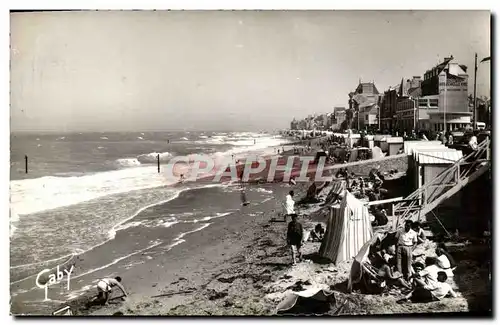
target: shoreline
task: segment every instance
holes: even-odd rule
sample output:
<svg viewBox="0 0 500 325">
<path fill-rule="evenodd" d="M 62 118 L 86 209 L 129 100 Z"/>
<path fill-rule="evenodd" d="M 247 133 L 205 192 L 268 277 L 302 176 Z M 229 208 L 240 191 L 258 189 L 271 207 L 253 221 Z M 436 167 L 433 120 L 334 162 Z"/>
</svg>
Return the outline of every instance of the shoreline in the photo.
<svg viewBox="0 0 500 325">
<path fill-rule="evenodd" d="M 203 230 L 186 234 L 183 242 L 163 251 L 161 246 L 145 250 L 130 260 L 137 265 L 130 268 L 121 268 L 116 265 L 81 279 L 90 285 L 84 294 L 62 305 L 56 301 L 41 314 L 48 315 L 59 306 L 69 305 L 76 315 L 111 315 L 118 312 L 128 315 L 170 315 L 179 316 L 202 315 L 272 315 L 277 304 L 285 295 L 291 292 L 294 282 L 310 280 L 315 284 L 338 291 L 335 295 L 343 299 L 351 295 L 343 295 L 340 287 L 350 272 L 350 262 L 335 266 L 303 262 L 292 268 L 290 252 L 285 246 L 286 222 L 269 222 L 279 211 L 276 200 L 267 200 L 244 207 L 226 217 L 208 221 L 209 225 Z M 86 307 L 86 301 L 96 293 L 95 284 L 91 280 L 111 273 L 122 276 L 124 286 L 131 296 L 125 301 L 114 300 L 109 306 Z M 298 183 L 294 186 L 276 182 L 260 184 L 245 184 L 248 189 L 264 189 L 273 191 L 274 199 L 282 200 L 291 188 L 296 192 L 296 202 L 304 196 L 310 182 Z M 308 214 L 302 221 L 305 230 L 309 230 L 318 222 L 326 223 L 326 214 L 318 202 L 299 209 L 299 215 Z M 377 296 L 355 295 L 356 299 L 376 307 L 350 312 L 355 314 L 372 313 L 383 307 Z M 396 307 L 393 312 L 404 313 L 437 311 L 436 304 L 421 308 Z M 319 243 L 305 243 L 303 251 L 305 256 L 312 255 L 319 250 Z M 450 311 L 467 311 L 467 303 L 462 299 Z M 13 299 L 11 312 L 23 310 Z M 41 313 L 41 306 L 32 305 L 33 309 Z M 329 188 L 325 188 L 320 196 L 326 195 Z"/>
</svg>

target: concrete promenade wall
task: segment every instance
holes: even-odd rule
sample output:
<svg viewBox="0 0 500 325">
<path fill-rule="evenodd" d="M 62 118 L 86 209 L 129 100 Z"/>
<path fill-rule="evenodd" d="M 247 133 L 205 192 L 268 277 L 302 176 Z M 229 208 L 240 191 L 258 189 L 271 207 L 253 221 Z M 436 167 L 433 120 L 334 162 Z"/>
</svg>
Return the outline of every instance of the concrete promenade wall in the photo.
<svg viewBox="0 0 500 325">
<path fill-rule="evenodd" d="M 375 166 L 380 166 L 380 172 L 388 172 L 395 169 L 399 172 L 406 172 L 408 168 L 408 162 L 411 157 L 406 154 L 401 154 L 399 155 L 389 156 L 377 159 L 373 159 L 343 164 L 337 164 L 326 168 L 334 171 L 341 168 L 347 168 L 349 173 L 354 173 L 357 175 L 368 175 L 371 169 L 377 167 Z"/>
</svg>

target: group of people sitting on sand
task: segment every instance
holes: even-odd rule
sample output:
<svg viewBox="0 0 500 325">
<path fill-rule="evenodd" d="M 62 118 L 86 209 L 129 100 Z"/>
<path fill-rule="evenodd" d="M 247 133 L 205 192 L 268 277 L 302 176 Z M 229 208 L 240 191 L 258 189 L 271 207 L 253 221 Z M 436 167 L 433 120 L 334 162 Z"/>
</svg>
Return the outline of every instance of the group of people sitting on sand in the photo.
<svg viewBox="0 0 500 325">
<path fill-rule="evenodd" d="M 457 296 L 447 281 L 453 278 L 453 270 L 457 266 L 443 243 L 438 244 L 432 256 L 424 256 L 424 245 L 428 244 L 425 234 L 419 223 L 407 220 L 404 227 L 393 235 L 389 234 L 383 241 L 378 241 L 371 246 L 367 259 L 363 266 L 364 291 L 374 294 L 381 293 L 389 289 L 401 289 L 406 292 L 404 298 L 398 302 L 428 302 L 440 300 L 447 296 Z M 415 252 L 418 247 L 422 253 Z"/>
</svg>

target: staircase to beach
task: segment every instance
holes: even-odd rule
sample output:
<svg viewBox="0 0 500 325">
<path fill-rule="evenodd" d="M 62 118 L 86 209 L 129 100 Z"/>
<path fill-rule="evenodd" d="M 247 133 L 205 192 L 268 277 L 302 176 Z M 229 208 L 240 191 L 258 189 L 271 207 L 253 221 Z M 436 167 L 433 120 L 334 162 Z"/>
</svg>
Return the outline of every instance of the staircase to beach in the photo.
<svg viewBox="0 0 500 325">
<path fill-rule="evenodd" d="M 419 221 L 423 220 L 427 214 L 431 212 L 448 199 L 454 195 L 466 186 L 477 179 L 491 168 L 490 147 L 490 140 L 486 139 L 479 145 L 477 150 L 463 157 L 457 161 L 431 181 L 423 185 L 408 196 L 394 205 L 393 212 L 393 231 L 403 226 L 406 220 Z"/>
</svg>

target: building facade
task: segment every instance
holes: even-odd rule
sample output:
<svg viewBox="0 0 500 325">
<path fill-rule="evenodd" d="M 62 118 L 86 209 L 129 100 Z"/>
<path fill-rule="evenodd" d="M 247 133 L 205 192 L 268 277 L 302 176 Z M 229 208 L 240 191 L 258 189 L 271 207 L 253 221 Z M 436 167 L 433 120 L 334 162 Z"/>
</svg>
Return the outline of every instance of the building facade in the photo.
<svg viewBox="0 0 500 325">
<path fill-rule="evenodd" d="M 379 92 L 373 82 L 369 83 L 362 83 L 360 81 L 355 91 L 349 94 L 349 108 L 353 114 L 352 128 L 354 128 L 359 130 L 364 129 L 371 125 L 377 125 L 378 121 L 374 122 L 372 118 L 378 119 L 378 107 Z M 375 110 L 377 113 L 373 113 Z"/>
<path fill-rule="evenodd" d="M 333 116 L 333 120 L 332 129 L 335 130 L 342 130 L 342 125 L 343 123 L 346 119 L 346 108 L 344 107 L 335 107 L 334 110 Z"/>
<path fill-rule="evenodd" d="M 384 92 L 383 98 L 380 104 L 381 125 L 381 129 L 387 131 L 391 133 L 395 127 L 395 123 L 397 116 L 396 117 L 397 99 L 397 87 L 392 87 Z"/>
<path fill-rule="evenodd" d="M 402 134 L 410 134 L 418 129 L 418 125 L 424 124 L 424 119 L 428 118 L 428 116 L 419 114 L 419 110 L 415 98 L 421 94 L 421 85 L 422 81 L 420 76 L 414 76 L 411 80 L 409 79 L 405 81 L 402 79 L 399 87 L 396 108 L 396 129 Z"/>
<path fill-rule="evenodd" d="M 454 62 L 453 56 L 449 56 L 441 63 L 424 74 L 424 79 L 422 83 L 422 88 L 421 95 L 418 99 L 418 103 L 419 111 L 424 110 L 424 104 L 427 99 L 427 107 L 426 112 L 428 116 L 428 124 L 431 131 L 448 131 L 463 128 L 471 124 L 471 120 L 472 114 L 469 109 L 468 98 L 468 80 L 467 67 Z"/>
</svg>

